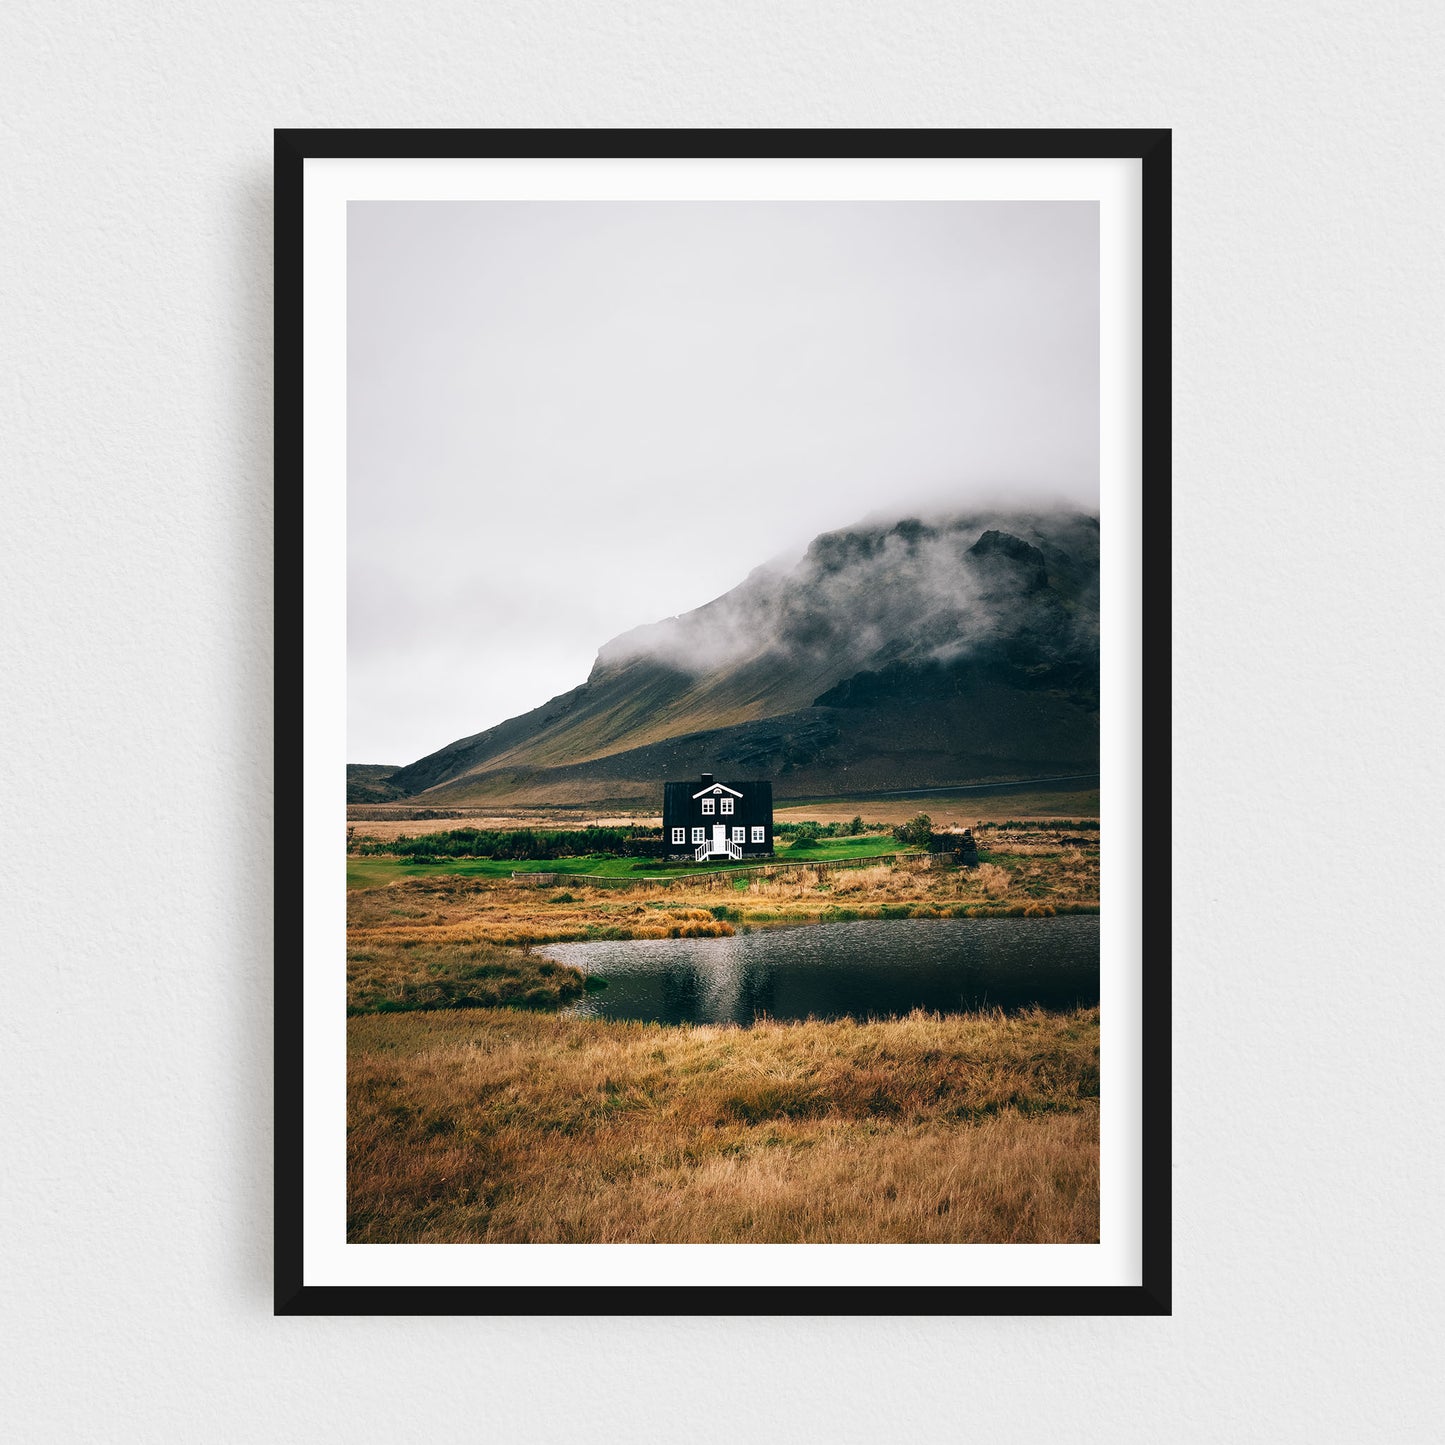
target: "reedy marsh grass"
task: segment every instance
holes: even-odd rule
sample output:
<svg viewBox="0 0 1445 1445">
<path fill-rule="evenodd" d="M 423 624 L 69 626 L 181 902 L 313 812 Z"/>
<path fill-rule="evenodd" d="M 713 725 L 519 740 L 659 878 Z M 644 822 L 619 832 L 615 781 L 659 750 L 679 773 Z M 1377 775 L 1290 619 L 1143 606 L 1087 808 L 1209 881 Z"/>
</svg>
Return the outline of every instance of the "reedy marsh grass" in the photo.
<svg viewBox="0 0 1445 1445">
<path fill-rule="evenodd" d="M 531 1009 L 555 1009 L 583 995 L 588 984 L 582 971 L 521 949 L 508 949 L 485 943 L 463 944 L 391 939 L 376 941 L 369 945 L 347 947 L 347 1008 L 349 1014 L 508 1006 Z"/>
<path fill-rule="evenodd" d="M 504 879 L 436 874 L 348 892 L 348 942 L 351 952 L 429 944 L 466 950 L 486 946 L 525 947 L 549 942 L 728 935 L 741 928 L 770 924 L 910 917 L 991 917 L 1098 911 L 1098 855 L 1096 849 L 1030 842 L 985 852 L 977 869 L 933 868 L 923 856 L 900 863 L 832 870 L 804 867 L 772 876 L 719 874 L 703 879 L 617 889 L 594 888 L 574 877 L 561 890 L 525 887 Z"/>
<path fill-rule="evenodd" d="M 878 1022 L 760 1023 L 752 1027 L 664 1026 L 484 1009 L 477 1011 L 361 1017 L 349 1020 L 348 1239 L 357 1242 L 1082 1242 L 1098 1238 L 1098 1009 L 1061 1014 L 913 1016 Z"/>
</svg>

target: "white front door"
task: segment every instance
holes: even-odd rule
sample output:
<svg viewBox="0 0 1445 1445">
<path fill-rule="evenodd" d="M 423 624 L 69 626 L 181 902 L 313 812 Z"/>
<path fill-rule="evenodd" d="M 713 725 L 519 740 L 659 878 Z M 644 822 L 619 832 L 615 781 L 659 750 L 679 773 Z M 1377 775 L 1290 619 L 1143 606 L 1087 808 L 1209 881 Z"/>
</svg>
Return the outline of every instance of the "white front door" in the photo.
<svg viewBox="0 0 1445 1445">
<path fill-rule="evenodd" d="M 715 854 L 726 854 L 726 826 L 722 824 L 714 824 L 711 852 Z"/>
</svg>

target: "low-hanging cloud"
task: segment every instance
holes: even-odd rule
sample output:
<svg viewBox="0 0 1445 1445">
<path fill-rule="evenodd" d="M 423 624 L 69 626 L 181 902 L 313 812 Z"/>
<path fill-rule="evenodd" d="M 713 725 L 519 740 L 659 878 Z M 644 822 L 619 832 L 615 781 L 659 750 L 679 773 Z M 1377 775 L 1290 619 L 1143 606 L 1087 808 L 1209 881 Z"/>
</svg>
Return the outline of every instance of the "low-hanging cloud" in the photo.
<svg viewBox="0 0 1445 1445">
<path fill-rule="evenodd" d="M 755 570 L 744 583 L 702 608 L 624 633 L 600 651 L 594 675 L 646 659 L 698 678 L 772 653 L 800 663 L 825 660 L 836 669 L 875 667 L 892 662 L 953 662 L 1029 624 L 1032 597 L 1047 585 L 1049 555 L 1086 575 L 1097 566 L 1097 521 L 1084 514 L 1059 512 L 1042 516 L 975 515 L 869 523 L 819 536 L 800 559 L 783 559 Z M 1068 623 L 1070 645 L 1087 647 L 1097 643 L 1097 594 L 1086 585 Z"/>
</svg>

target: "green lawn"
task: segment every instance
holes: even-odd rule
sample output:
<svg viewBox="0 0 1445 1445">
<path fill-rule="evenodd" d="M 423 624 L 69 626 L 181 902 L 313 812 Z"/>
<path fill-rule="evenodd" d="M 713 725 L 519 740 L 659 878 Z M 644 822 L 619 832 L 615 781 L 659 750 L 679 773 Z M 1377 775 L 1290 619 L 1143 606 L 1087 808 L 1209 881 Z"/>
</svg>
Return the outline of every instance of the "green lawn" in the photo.
<svg viewBox="0 0 1445 1445">
<path fill-rule="evenodd" d="M 861 836 L 821 840 L 809 847 L 794 847 L 781 839 L 776 861 L 821 861 L 892 854 L 917 850 L 905 848 L 889 833 L 875 834 Z"/>
<path fill-rule="evenodd" d="M 445 875 L 508 878 L 514 872 L 553 872 L 636 877 L 641 875 L 631 867 L 636 859 L 606 855 L 588 855 L 582 857 L 554 860 L 450 859 L 427 864 L 391 857 L 347 857 L 347 888 L 368 888 L 381 886 L 402 878 Z"/>
<path fill-rule="evenodd" d="M 608 855 L 589 855 L 581 857 L 549 860 L 450 859 L 426 864 L 390 857 L 347 857 L 347 888 L 352 889 L 376 888 L 401 879 L 428 876 L 479 876 L 505 878 L 516 872 L 550 872 L 635 878 L 648 877 L 648 871 L 633 868 L 638 859 Z M 889 835 L 876 835 L 822 841 L 806 849 L 781 845 L 773 862 L 809 862 L 907 852 Z M 658 870 L 656 876 L 676 877 L 728 868 L 758 866 L 745 862 L 737 864 L 712 864 L 689 869 Z"/>
</svg>

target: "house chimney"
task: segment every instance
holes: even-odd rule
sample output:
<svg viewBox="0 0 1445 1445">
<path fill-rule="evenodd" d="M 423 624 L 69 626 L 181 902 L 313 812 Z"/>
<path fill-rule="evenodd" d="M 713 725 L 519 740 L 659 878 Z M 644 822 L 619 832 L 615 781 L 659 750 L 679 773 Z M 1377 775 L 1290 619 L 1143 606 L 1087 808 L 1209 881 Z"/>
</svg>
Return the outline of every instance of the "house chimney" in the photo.
<svg viewBox="0 0 1445 1445">
<path fill-rule="evenodd" d="M 703 773 L 701 776 L 701 784 L 705 787 L 713 784 L 715 780 L 713 773 Z"/>
</svg>

